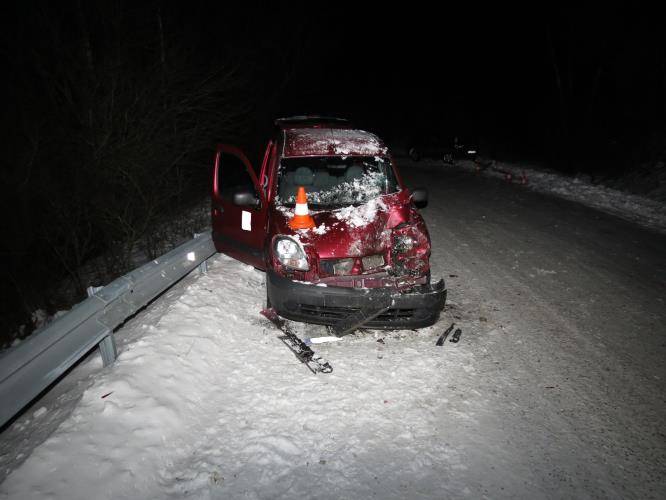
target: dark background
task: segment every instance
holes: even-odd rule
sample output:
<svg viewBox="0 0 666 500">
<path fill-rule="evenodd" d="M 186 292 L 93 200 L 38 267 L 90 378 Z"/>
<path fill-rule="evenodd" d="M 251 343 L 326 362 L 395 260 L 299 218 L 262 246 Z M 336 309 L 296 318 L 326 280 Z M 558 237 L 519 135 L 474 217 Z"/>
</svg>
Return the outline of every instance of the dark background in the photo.
<svg viewBox="0 0 666 500">
<path fill-rule="evenodd" d="M 257 159 L 276 116 L 310 113 L 341 115 L 378 134 L 399 149 L 418 141 L 437 141 L 458 134 L 471 138 L 486 157 L 537 162 L 570 174 L 584 172 L 598 177 L 621 178 L 635 170 L 656 168 L 665 156 L 666 46 L 661 16 L 635 2 L 611 6 L 508 8 L 473 4 L 435 9 L 426 4 L 361 10 L 358 3 L 235 5 L 228 2 L 22 2 L 2 7 L 3 116 L 2 199 L 3 267 L 0 324 L 7 340 L 30 331 L 32 310 L 66 308 L 83 297 L 86 285 L 103 284 L 135 266 L 137 249 L 148 259 L 165 251 L 164 225 L 207 195 L 214 143 L 223 141 L 241 144 Z"/>
</svg>

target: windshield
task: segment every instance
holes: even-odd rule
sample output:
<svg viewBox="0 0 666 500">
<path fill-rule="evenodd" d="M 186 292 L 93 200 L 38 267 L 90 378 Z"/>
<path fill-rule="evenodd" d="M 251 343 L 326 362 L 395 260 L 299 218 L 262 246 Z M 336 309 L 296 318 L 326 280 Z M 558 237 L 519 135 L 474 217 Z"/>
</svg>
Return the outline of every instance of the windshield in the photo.
<svg viewBox="0 0 666 500">
<path fill-rule="evenodd" d="M 281 161 L 278 178 L 278 193 L 276 205 L 294 205 L 298 187 L 303 186 L 307 192 L 309 205 L 313 208 L 327 208 L 362 204 L 383 194 L 392 193 L 399 189 L 389 159 L 378 157 L 308 157 L 306 158 L 286 158 Z"/>
</svg>

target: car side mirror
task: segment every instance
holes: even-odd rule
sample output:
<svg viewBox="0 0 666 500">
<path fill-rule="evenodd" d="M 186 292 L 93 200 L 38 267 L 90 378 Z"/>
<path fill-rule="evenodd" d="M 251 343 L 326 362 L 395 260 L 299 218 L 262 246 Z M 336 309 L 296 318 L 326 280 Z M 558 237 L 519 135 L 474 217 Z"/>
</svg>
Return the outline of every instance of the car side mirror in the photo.
<svg viewBox="0 0 666 500">
<path fill-rule="evenodd" d="M 411 194 L 411 200 L 413 201 L 417 208 L 423 208 L 427 206 L 428 202 L 428 191 L 424 188 L 415 188 Z"/>
<path fill-rule="evenodd" d="M 260 200 L 254 192 L 247 190 L 241 190 L 234 193 L 233 198 L 233 203 L 238 206 L 247 207 L 258 207 L 260 204 Z"/>
</svg>

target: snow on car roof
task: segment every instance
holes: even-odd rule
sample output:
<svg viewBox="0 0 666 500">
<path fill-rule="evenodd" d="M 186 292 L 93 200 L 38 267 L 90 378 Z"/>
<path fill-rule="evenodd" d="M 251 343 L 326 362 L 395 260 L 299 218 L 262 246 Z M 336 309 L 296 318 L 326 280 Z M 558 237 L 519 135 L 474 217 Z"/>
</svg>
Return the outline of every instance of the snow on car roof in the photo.
<svg viewBox="0 0 666 500">
<path fill-rule="evenodd" d="M 387 154 L 387 148 L 377 136 L 369 132 L 356 129 L 324 128 L 292 128 L 284 130 L 284 136 L 283 157 L 327 156 L 331 155 L 350 156 L 382 156 Z"/>
</svg>

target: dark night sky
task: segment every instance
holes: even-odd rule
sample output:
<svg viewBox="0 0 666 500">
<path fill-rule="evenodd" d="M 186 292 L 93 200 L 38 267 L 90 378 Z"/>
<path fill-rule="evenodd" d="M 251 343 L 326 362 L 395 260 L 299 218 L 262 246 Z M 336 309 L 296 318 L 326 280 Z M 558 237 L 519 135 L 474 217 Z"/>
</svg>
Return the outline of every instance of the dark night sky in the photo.
<svg viewBox="0 0 666 500">
<path fill-rule="evenodd" d="M 601 149 L 616 140 L 629 144 L 663 126 L 666 103 L 664 36 L 655 13 L 632 4 L 549 9 L 494 7 L 468 5 L 436 10 L 422 6 L 392 8 L 376 7 L 370 11 L 344 6 L 268 11 L 259 9 L 227 14 L 231 38 L 257 50 L 260 78 L 270 86 L 286 70 L 282 60 L 269 57 L 277 47 L 285 47 L 291 64 L 289 81 L 270 110 L 275 113 L 324 112 L 347 116 L 395 140 L 409 141 L 414 135 L 461 131 L 485 138 L 512 154 L 544 156 L 562 142 L 563 115 L 569 140 L 575 148 L 582 142 Z M 554 62 L 558 65 L 564 96 L 558 92 Z M 224 8 L 219 11 L 209 19 L 222 19 Z M 212 32 L 219 26 L 213 21 Z"/>
<path fill-rule="evenodd" d="M 489 7 L 482 3 L 468 3 L 436 9 L 426 4 L 365 8 L 352 3 L 321 4 L 317 3 L 262 6 L 216 2 L 169 3 L 155 1 L 143 6 L 110 2 L 98 10 L 89 7 L 88 17 L 98 18 L 115 9 L 124 10 L 122 22 L 131 24 L 137 33 L 154 31 L 153 11 L 162 9 L 169 43 L 195 51 L 202 65 L 214 65 L 233 60 L 251 75 L 248 87 L 256 114 L 258 137 L 275 115 L 311 112 L 343 114 L 393 140 L 408 141 L 420 134 L 470 133 L 516 155 L 547 155 L 560 147 L 564 135 L 573 146 L 592 141 L 597 148 L 618 140 L 627 145 L 663 126 L 666 109 L 666 45 L 657 14 L 634 3 L 577 7 L 536 7 Z M 10 25 L 28 23 L 32 11 L 43 9 L 38 1 L 34 6 L 19 6 L 4 19 Z M 77 7 L 73 4 L 54 14 L 75 28 Z M 563 95 L 558 91 L 554 62 L 559 69 Z M 40 45 L 38 31 L 31 43 Z M 8 43 L 18 43 L 8 35 Z"/>
</svg>

